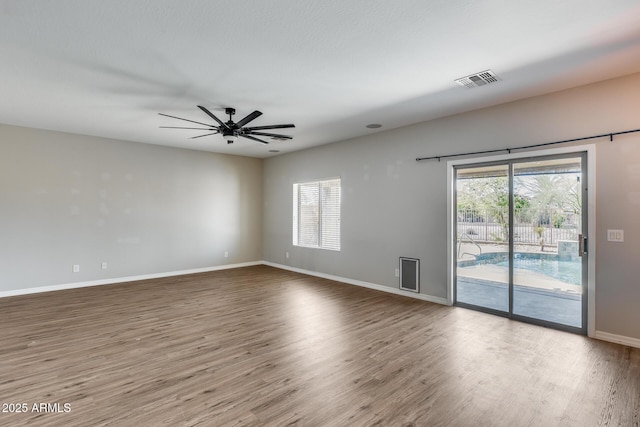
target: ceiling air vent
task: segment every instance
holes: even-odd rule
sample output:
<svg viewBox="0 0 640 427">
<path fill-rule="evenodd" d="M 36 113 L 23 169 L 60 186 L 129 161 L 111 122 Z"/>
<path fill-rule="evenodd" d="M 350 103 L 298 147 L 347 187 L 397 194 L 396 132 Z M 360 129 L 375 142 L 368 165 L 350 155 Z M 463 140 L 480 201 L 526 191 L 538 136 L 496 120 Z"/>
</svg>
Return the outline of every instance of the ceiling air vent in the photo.
<svg viewBox="0 0 640 427">
<path fill-rule="evenodd" d="M 455 81 L 458 85 L 463 86 L 470 88 L 478 87 L 497 82 L 500 80 L 492 70 L 486 70 L 481 72 L 460 78 L 456 79 Z"/>
</svg>

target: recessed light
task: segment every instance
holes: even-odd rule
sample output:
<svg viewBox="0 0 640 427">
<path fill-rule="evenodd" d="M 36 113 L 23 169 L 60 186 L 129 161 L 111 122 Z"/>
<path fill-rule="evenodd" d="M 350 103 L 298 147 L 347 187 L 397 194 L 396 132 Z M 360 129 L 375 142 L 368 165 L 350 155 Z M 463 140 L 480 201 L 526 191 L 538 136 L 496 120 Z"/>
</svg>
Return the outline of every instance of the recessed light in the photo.
<svg viewBox="0 0 640 427">
<path fill-rule="evenodd" d="M 269 150 L 270 153 L 278 153 L 281 151 L 279 150 Z"/>
<path fill-rule="evenodd" d="M 370 124 L 366 125 L 366 128 L 374 129 L 382 127 L 382 125 L 381 124 L 377 124 L 373 123 L 375 124 Z"/>
</svg>

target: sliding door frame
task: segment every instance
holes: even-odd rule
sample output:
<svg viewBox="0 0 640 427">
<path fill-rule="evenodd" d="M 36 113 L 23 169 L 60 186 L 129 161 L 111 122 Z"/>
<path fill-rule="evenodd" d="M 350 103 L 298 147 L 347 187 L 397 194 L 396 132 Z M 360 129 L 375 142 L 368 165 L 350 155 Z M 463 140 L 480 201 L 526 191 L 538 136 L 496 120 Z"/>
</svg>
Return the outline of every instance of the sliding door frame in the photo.
<svg viewBox="0 0 640 427">
<path fill-rule="evenodd" d="M 526 158 L 586 153 L 587 189 L 587 204 L 582 206 L 586 211 L 588 221 L 587 226 L 587 233 L 589 244 L 589 250 L 587 258 L 587 303 L 586 332 L 589 337 L 594 337 L 596 316 L 595 307 L 595 275 L 596 239 L 595 226 L 596 222 L 595 201 L 595 144 L 540 150 L 535 150 L 510 154 L 484 157 L 472 157 L 465 159 L 452 160 L 447 162 L 447 226 L 448 233 L 447 246 L 448 267 L 447 276 L 447 299 L 449 306 L 454 304 L 454 288 L 456 277 L 456 268 L 455 239 L 456 225 L 453 219 L 456 206 L 456 180 L 456 167 L 466 165 L 507 162 Z M 512 303 L 510 295 L 510 311 L 512 311 Z M 514 218 L 510 218 L 510 227 L 512 227 L 511 222 Z M 517 319 L 517 315 L 512 317 Z"/>
</svg>

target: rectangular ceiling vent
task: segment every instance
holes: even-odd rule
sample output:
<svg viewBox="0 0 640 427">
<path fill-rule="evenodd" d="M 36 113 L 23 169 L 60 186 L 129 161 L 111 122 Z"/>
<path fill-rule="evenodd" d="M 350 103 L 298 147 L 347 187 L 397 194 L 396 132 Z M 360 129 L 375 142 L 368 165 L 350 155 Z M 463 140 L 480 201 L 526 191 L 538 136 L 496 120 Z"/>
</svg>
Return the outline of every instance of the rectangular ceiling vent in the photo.
<svg viewBox="0 0 640 427">
<path fill-rule="evenodd" d="M 490 70 L 486 70 L 481 72 L 460 78 L 456 79 L 455 81 L 458 85 L 470 88 L 483 86 L 500 81 L 495 73 Z"/>
</svg>

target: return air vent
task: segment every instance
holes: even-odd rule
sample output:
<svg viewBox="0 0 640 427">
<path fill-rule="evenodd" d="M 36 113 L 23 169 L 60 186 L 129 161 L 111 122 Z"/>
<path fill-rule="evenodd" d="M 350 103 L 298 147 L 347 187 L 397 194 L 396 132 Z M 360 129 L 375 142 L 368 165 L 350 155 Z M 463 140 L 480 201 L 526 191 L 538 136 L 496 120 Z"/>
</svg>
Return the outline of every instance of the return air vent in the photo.
<svg viewBox="0 0 640 427">
<path fill-rule="evenodd" d="M 403 257 L 400 257 L 400 289 L 407 290 L 415 292 L 419 292 L 419 259 Z"/>
<path fill-rule="evenodd" d="M 492 70 L 486 70 L 481 72 L 460 78 L 456 79 L 455 81 L 458 85 L 470 88 L 478 87 L 497 82 L 500 80 Z"/>
</svg>

